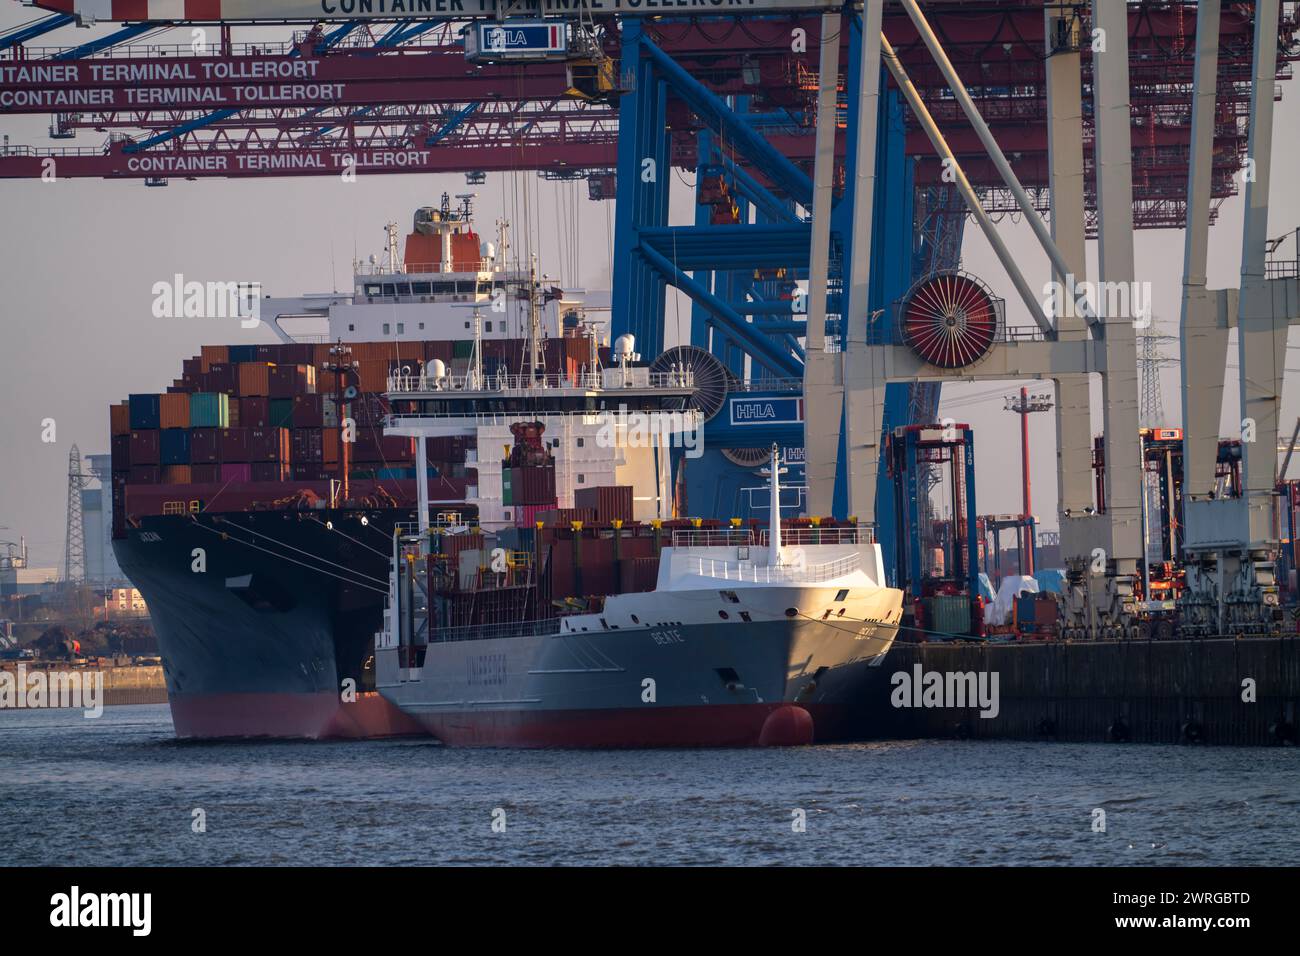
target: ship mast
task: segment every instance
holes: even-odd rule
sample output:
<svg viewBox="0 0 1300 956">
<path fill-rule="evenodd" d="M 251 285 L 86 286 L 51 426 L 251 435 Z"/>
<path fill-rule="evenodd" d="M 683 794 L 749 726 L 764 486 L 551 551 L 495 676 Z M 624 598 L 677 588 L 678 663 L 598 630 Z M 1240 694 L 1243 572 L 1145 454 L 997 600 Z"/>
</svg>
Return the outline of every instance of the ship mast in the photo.
<svg viewBox="0 0 1300 956">
<path fill-rule="evenodd" d="M 775 567 L 782 564 L 781 555 L 782 541 L 780 495 L 780 474 L 785 470 L 781 468 L 779 448 L 777 444 L 773 443 L 770 454 L 770 462 L 767 471 L 769 478 L 770 510 L 769 549 L 768 564 Z"/>
</svg>

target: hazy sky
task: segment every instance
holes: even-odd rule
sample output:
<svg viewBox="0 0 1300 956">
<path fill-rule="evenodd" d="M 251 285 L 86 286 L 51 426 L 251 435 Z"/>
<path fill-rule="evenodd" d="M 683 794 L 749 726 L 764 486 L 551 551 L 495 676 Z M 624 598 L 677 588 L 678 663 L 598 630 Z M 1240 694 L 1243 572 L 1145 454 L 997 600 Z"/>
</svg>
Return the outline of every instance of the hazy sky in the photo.
<svg viewBox="0 0 1300 956">
<path fill-rule="evenodd" d="M 0 463 L 0 540 L 27 536 L 34 565 L 59 565 L 63 557 L 67 453 L 74 442 L 84 455 L 108 452 L 108 406 L 132 392 L 162 391 L 180 372 L 180 363 L 205 344 L 276 341 L 267 329 L 242 330 L 236 320 L 156 319 L 151 315 L 152 285 L 177 273 L 199 280 L 259 279 L 266 294 L 287 296 L 350 286 L 351 259 L 383 251 L 385 223 L 394 220 L 405 234 L 415 206 L 436 204 L 442 192 L 468 192 L 463 176 L 363 175 L 348 185 L 333 177 L 173 181 L 167 188 L 147 189 L 141 182 L 0 180 Z M 534 242 L 546 271 L 591 288 L 609 287 L 613 204 L 588 202 L 584 184 L 540 183 L 531 172 L 518 178 L 536 191 Z M 941 413 L 976 426 L 977 498 L 982 513 L 1019 512 L 1019 430 L 1016 416 L 1003 410 L 1002 394 L 1012 394 L 1019 382 L 946 387 Z M 1156 318 L 1172 335 L 1177 333 L 1183 235 L 1166 230 L 1137 233 L 1137 279 L 1154 284 Z M 1270 235 L 1300 225 L 1300 193 L 1290 172 L 1300 151 L 1300 106 L 1288 83 L 1277 109 Z M 1032 479 L 1041 526 L 1055 527 L 1055 430 L 1051 414 L 1031 415 Z M 1210 287 L 1237 286 L 1240 257 L 1240 198 L 1227 202 L 1211 234 Z M 523 241 L 522 209 L 506 176 L 493 175 L 476 190 L 479 231 L 491 237 L 493 221 L 503 214 L 514 221 L 516 249 Z M 962 264 L 1007 298 L 1010 322 L 1030 322 L 983 237 L 970 225 Z M 1026 225 L 1006 222 L 1001 226 L 1032 288 L 1049 280 L 1047 261 Z M 84 132 L 73 143 L 46 139 L 47 116 L 4 118 L 2 128 L 13 144 L 99 146 L 104 135 Z M 673 223 L 692 222 L 692 193 L 674 173 Z M 1162 381 L 1170 424 L 1179 420 L 1176 372 L 1169 370 Z M 0 9 L 0 31 L 32 18 L 33 11 L 6 2 Z M 561 224 L 575 209 L 579 224 L 575 255 L 563 251 Z M 50 44 L 82 42 L 93 33 L 66 28 L 51 35 Z M 1235 416 L 1235 372 L 1230 367 L 1225 422 Z M 48 417 L 57 421 L 57 442 L 41 442 L 41 422 Z M 1282 423 L 1296 414 L 1294 386 L 1288 385 Z M 677 312 L 671 298 L 666 316 L 672 340 Z M 1095 278 L 1095 243 L 1089 243 L 1090 275 Z M 1100 428 L 1100 408 L 1094 408 L 1094 431 Z"/>
</svg>

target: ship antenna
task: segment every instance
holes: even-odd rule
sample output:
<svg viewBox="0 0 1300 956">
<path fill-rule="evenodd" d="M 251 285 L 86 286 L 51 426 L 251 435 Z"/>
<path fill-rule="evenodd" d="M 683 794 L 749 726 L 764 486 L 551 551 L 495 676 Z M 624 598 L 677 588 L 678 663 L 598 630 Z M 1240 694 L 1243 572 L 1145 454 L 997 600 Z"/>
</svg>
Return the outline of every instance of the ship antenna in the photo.
<svg viewBox="0 0 1300 956">
<path fill-rule="evenodd" d="M 482 382 L 482 318 L 481 311 L 476 307 L 473 312 L 474 330 L 474 337 L 468 372 L 470 379 L 466 384 L 470 390 L 477 390 L 483 387 Z"/>
</svg>

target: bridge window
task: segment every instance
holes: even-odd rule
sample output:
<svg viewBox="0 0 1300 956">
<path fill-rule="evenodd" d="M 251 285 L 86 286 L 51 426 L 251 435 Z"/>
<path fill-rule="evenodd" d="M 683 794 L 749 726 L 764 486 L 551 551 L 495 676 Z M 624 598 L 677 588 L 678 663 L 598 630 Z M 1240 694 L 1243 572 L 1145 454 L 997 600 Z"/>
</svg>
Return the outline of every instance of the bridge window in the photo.
<svg viewBox="0 0 1300 956">
<path fill-rule="evenodd" d="M 397 330 L 398 334 L 404 334 L 404 323 L 400 321 L 397 325 Z"/>
<path fill-rule="evenodd" d="M 387 297 L 393 297 L 396 295 L 395 286 L 392 284 L 384 284 L 382 287 L 383 295 Z"/>
<path fill-rule="evenodd" d="M 382 295 L 382 289 L 380 284 L 375 283 L 373 284 L 366 284 L 364 288 L 364 293 L 366 296 L 375 297 Z"/>
<path fill-rule="evenodd" d="M 411 284 L 412 293 L 416 295 L 427 295 L 432 293 L 432 284 L 429 282 L 416 282 Z"/>
<path fill-rule="evenodd" d="M 386 335 L 390 333 L 390 323 L 383 323 L 382 328 L 382 333 Z"/>
</svg>

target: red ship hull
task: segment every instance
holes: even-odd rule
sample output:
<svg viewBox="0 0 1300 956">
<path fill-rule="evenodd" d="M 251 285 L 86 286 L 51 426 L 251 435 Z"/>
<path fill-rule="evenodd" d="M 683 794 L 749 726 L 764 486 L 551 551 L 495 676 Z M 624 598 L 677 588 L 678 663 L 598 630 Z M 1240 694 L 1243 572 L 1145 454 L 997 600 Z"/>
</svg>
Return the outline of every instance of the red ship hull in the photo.
<svg viewBox="0 0 1300 956">
<path fill-rule="evenodd" d="M 839 708 L 822 706 L 804 707 L 778 702 L 768 704 L 549 711 L 494 711 L 427 714 L 419 718 L 426 731 L 448 746 L 530 748 L 585 748 L 742 747 L 803 744 L 841 739 L 844 722 Z"/>
</svg>

